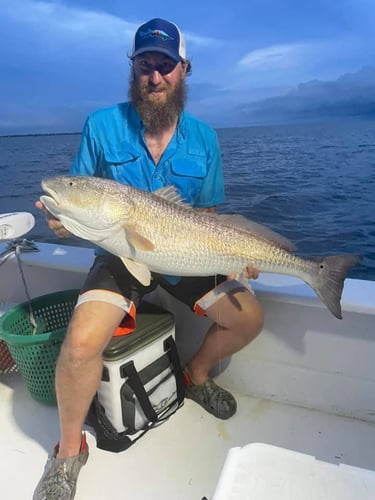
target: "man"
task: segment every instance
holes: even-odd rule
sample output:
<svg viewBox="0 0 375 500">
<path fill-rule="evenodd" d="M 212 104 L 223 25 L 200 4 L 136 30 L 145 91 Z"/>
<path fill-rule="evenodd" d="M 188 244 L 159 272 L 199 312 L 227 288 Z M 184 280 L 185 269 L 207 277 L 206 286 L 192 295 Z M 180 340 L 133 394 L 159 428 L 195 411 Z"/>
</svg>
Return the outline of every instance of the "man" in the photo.
<svg viewBox="0 0 375 500">
<path fill-rule="evenodd" d="M 83 286 L 62 347 L 56 370 L 56 387 L 61 433 L 60 440 L 37 487 L 34 499 L 73 498 L 80 469 L 87 459 L 88 449 L 82 430 L 87 412 L 99 384 L 102 371 L 102 353 L 119 324 L 131 320 L 143 295 L 159 285 L 195 310 L 214 320 L 200 348 L 185 368 L 186 396 L 194 400 L 217 418 L 227 419 L 236 412 L 236 402 L 232 395 L 217 385 L 209 376 L 209 371 L 220 359 L 233 354 L 247 344 L 260 332 L 263 322 L 263 314 L 255 296 L 249 289 L 238 281 L 221 276 L 190 278 L 181 278 L 154 274 L 150 287 L 141 286 L 127 270 L 118 258 L 98 249 L 96 259 Z M 150 192 L 166 185 L 174 185 L 185 201 L 197 209 L 213 212 L 216 205 L 224 200 L 223 178 L 220 151 L 215 131 L 184 111 L 186 96 L 185 79 L 192 67 L 186 56 L 183 36 L 176 25 L 161 19 L 153 19 L 137 28 L 130 58 L 132 65 L 129 93 L 130 101 L 96 112 L 89 116 L 84 127 L 80 149 L 71 169 L 72 175 L 92 175 L 110 178 Z M 60 237 L 70 235 L 59 222 L 46 214 L 50 227 Z M 250 267 L 246 270 L 250 278 L 257 278 L 257 271 Z M 38 201 L 38 208 L 44 208 Z"/>
</svg>

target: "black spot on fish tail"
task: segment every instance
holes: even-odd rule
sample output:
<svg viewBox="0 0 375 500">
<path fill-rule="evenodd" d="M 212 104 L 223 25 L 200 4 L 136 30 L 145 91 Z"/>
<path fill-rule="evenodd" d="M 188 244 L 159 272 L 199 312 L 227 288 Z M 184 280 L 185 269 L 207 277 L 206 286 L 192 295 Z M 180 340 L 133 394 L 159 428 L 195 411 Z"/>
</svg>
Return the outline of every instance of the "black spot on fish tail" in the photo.
<svg viewBox="0 0 375 500">
<path fill-rule="evenodd" d="M 318 275 L 314 283 L 309 283 L 315 291 L 322 301 L 336 318 L 342 319 L 341 302 L 340 304 L 345 279 L 350 269 L 360 261 L 359 257 L 350 255 L 343 255 L 339 256 L 330 256 L 323 258 L 317 258 L 313 259 L 318 263 Z"/>
</svg>

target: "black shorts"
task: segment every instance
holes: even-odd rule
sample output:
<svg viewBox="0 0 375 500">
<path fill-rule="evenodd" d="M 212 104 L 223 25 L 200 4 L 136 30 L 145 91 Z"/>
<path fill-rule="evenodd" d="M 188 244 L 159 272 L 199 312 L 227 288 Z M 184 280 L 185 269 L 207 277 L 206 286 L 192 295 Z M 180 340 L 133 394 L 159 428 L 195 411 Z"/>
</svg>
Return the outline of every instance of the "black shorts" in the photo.
<svg viewBox="0 0 375 500">
<path fill-rule="evenodd" d="M 204 277 L 182 277 L 177 284 L 172 284 L 162 275 L 155 273 L 151 273 L 152 277 L 151 284 L 147 286 L 142 285 L 127 269 L 118 257 L 111 255 L 101 255 L 96 257 L 83 286 L 80 293 L 81 295 L 91 290 L 106 290 L 117 293 L 129 300 L 137 307 L 144 295 L 148 294 L 160 286 L 173 296 L 194 310 L 196 302 L 202 297 L 228 278 L 224 276 L 220 275 Z"/>
</svg>

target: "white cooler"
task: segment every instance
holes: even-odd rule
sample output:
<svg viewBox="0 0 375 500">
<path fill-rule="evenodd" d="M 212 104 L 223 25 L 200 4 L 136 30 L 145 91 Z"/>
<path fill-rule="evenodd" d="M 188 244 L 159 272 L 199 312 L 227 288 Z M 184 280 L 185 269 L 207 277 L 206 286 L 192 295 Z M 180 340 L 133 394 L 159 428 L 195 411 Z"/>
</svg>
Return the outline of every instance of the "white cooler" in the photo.
<svg viewBox="0 0 375 500">
<path fill-rule="evenodd" d="M 124 425 L 123 411 L 125 411 L 120 396 L 125 381 L 124 368 L 129 362 L 133 363 L 138 373 L 164 355 L 166 349 L 165 344 L 170 337 L 175 338 L 175 323 L 173 314 L 144 301 L 137 310 L 136 325 L 136 330 L 128 335 L 113 338 L 103 353 L 103 362 L 104 366 L 102 379 L 97 393 L 99 402 L 104 406 L 106 415 L 118 433 L 129 430 Z M 176 398 L 176 382 L 175 377 L 166 377 L 166 373 L 161 372 L 157 377 L 153 379 L 152 384 L 156 385 L 165 378 L 161 389 L 163 394 L 159 396 L 156 389 L 150 398 L 154 406 L 153 396 L 157 401 L 155 405 L 167 405 L 169 401 Z M 134 418 L 136 426 L 140 428 L 145 420 L 142 409 L 138 408 Z M 158 414 L 163 408 L 155 408 Z"/>
<path fill-rule="evenodd" d="M 318 460 L 315 457 L 297 452 L 260 443 L 255 443 L 230 449 L 227 456 L 212 500 L 375 500 L 375 472 L 343 464 L 338 465 Z"/>
</svg>

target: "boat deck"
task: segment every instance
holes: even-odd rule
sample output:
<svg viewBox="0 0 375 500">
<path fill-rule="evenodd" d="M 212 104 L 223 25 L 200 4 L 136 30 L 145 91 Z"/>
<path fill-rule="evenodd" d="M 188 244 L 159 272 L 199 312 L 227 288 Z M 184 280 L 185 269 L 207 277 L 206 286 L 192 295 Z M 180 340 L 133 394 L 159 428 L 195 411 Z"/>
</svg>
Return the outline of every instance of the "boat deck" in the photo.
<svg viewBox="0 0 375 500">
<path fill-rule="evenodd" d="M 250 443 L 265 443 L 304 453 L 333 464 L 344 464 L 375 471 L 375 424 L 255 398 L 236 395 L 238 403 L 238 413 L 228 421 L 219 421 L 208 414 L 192 401 L 186 400 L 182 408 L 166 422 L 146 434 L 132 448 L 118 454 L 96 449 L 94 437 L 89 429 L 87 434 L 90 451 L 89 461 L 81 472 L 76 495 L 76 500 L 117 499 L 147 500 L 156 498 L 190 500 L 212 499 L 228 450 L 233 447 L 246 445 Z M 48 453 L 52 450 L 58 435 L 57 409 L 40 404 L 32 399 L 19 373 L 0 374 L 0 392 L 1 498 L 5 500 L 12 499 L 31 499 L 34 488 L 42 472 Z M 373 498 L 374 492 L 369 492 L 368 499 Z M 330 500 L 337 497 L 326 495 Z"/>
<path fill-rule="evenodd" d="M 254 288 L 264 308 L 266 321 L 261 335 L 220 367 L 220 383 L 234 392 L 238 402 L 238 413 L 228 421 L 217 420 L 190 400 L 167 421 L 144 436 L 131 448 L 118 454 L 97 449 L 94 436 L 88 428 L 87 433 L 91 457 L 79 476 L 76 500 L 128 499 L 135 500 L 201 500 L 205 497 L 210 500 L 373 500 L 375 496 L 375 379 L 374 365 L 375 347 L 374 337 L 375 293 L 374 282 L 347 279 L 342 300 L 344 320 L 339 322 L 329 314 L 307 286 L 291 278 L 264 275 L 254 283 Z M 31 500 L 34 489 L 42 473 L 48 455 L 54 447 L 59 435 L 57 408 L 46 406 L 32 399 L 19 373 L 0 374 L 0 433 L 1 500 Z M 80 287 L 92 258 L 88 249 L 39 244 L 41 251 L 24 255 L 24 271 L 30 294 L 34 297 L 60 290 Z M 291 464 L 275 477 L 275 461 L 270 460 L 269 470 L 260 470 L 256 461 L 240 470 L 243 477 L 255 475 L 254 481 L 244 481 L 248 490 L 233 495 L 217 493 L 224 476 L 222 469 L 230 449 L 244 447 L 251 443 L 279 446 L 289 456 L 287 449 L 313 458 L 305 469 L 306 475 L 299 478 L 303 488 L 296 493 L 297 475 Z M 208 326 L 203 319 L 195 316 L 184 306 L 160 293 L 155 295 L 156 303 L 176 314 L 176 341 L 183 365 L 194 354 Z M 1 269 L 0 312 L 25 299 L 25 292 L 16 261 L 10 259 Z M 265 495 L 255 490 L 262 480 L 258 472 L 263 475 L 263 482 L 273 483 L 276 493 Z M 354 489 L 346 488 L 347 471 L 360 470 L 352 476 Z M 318 485 L 319 495 L 310 486 L 312 479 Z M 316 472 L 316 463 L 323 463 L 322 474 Z M 296 405 L 274 402 L 275 398 L 292 402 Z M 264 399 L 248 396 L 250 394 L 262 395 Z M 337 416 L 335 412 L 357 418 Z M 341 492 L 334 487 L 335 481 L 341 488 Z M 343 474 L 330 473 L 341 470 Z M 325 480 L 330 475 L 329 485 Z"/>
</svg>

